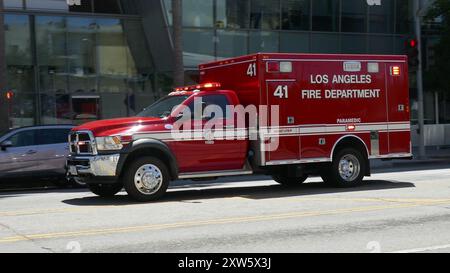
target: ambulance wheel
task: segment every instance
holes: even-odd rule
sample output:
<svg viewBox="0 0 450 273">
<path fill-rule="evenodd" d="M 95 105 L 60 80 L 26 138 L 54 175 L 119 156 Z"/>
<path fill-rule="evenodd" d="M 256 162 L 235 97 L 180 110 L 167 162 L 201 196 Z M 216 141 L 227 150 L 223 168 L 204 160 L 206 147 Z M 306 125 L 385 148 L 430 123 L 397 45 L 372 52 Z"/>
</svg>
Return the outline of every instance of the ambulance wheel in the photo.
<svg viewBox="0 0 450 273">
<path fill-rule="evenodd" d="M 363 180 L 366 167 L 366 161 L 363 156 L 362 153 L 355 149 L 351 148 L 347 148 L 338 152 L 334 158 L 332 163 L 325 171 L 321 176 L 324 182 L 333 186 L 340 187 L 344 188 L 357 186 L 361 184 Z"/>
<path fill-rule="evenodd" d="M 128 165 L 126 173 L 124 175 L 123 180 L 125 189 L 130 197 L 136 201 L 143 202 L 153 201 L 159 199 L 166 193 L 170 180 L 169 172 L 168 169 L 164 163 L 158 159 L 153 157 L 141 157 L 132 162 Z"/>
<path fill-rule="evenodd" d="M 273 180 L 280 184 L 284 186 L 294 186 L 299 185 L 306 181 L 306 179 L 309 177 L 306 175 L 299 177 L 289 177 L 279 174 L 275 174 L 273 175 L 272 176 Z"/>
<path fill-rule="evenodd" d="M 90 184 L 92 185 L 88 185 L 89 190 L 93 193 L 101 197 L 107 198 L 108 197 L 112 197 L 122 190 L 123 187 L 122 184 Z"/>
</svg>

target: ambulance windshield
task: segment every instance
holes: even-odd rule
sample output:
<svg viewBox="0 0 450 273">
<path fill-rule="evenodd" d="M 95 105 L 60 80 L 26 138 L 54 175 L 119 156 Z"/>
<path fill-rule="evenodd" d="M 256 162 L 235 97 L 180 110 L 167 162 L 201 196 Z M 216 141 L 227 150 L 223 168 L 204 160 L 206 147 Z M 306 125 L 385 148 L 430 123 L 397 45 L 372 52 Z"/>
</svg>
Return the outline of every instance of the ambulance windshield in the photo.
<svg viewBox="0 0 450 273">
<path fill-rule="evenodd" d="M 186 100 L 189 96 L 169 96 L 161 99 L 156 102 L 147 108 L 145 108 L 142 112 L 137 115 L 139 117 L 154 117 L 163 118 L 168 117 L 171 113 L 174 107 L 178 106 L 179 105 Z"/>
</svg>

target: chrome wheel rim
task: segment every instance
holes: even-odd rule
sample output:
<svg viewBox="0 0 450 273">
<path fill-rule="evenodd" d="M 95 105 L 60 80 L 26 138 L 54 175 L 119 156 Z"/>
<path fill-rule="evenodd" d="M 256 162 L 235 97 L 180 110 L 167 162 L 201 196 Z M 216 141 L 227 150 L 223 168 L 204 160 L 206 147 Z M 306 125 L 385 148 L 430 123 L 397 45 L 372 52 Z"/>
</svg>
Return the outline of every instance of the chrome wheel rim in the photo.
<svg viewBox="0 0 450 273">
<path fill-rule="evenodd" d="M 339 174 L 342 179 L 347 182 L 351 182 L 353 181 L 359 176 L 361 167 L 360 168 L 360 163 L 356 156 L 350 154 L 342 157 L 339 163 Z"/>
<path fill-rule="evenodd" d="M 156 166 L 152 164 L 147 164 L 140 167 L 136 172 L 134 178 L 135 187 L 137 188 L 140 193 L 147 195 L 151 195 L 157 192 L 161 188 L 163 180 L 163 176 L 161 170 Z"/>
</svg>

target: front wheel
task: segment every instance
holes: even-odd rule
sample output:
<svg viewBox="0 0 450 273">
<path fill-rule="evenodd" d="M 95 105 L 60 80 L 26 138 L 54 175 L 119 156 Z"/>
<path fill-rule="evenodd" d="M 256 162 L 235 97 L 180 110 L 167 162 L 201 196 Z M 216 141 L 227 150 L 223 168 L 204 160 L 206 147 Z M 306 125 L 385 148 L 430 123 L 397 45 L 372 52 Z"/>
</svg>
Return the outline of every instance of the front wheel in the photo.
<svg viewBox="0 0 450 273">
<path fill-rule="evenodd" d="M 112 197 L 122 190 L 123 186 L 120 184 L 90 184 L 92 185 L 88 185 L 88 187 L 90 190 L 92 192 L 97 195 L 101 197 L 107 198 L 108 197 Z"/>
<path fill-rule="evenodd" d="M 328 184 L 338 187 L 353 187 L 361 184 L 363 180 L 366 167 L 366 161 L 363 156 L 358 150 L 351 148 L 347 148 L 338 152 L 336 156 L 331 164 L 325 171 L 321 176 L 324 181 Z"/>
<path fill-rule="evenodd" d="M 144 202 L 156 200 L 160 198 L 166 193 L 170 180 L 168 169 L 164 163 L 158 159 L 153 157 L 141 157 L 132 162 L 128 167 L 123 179 L 125 189 L 131 198 L 137 201 Z"/>
<path fill-rule="evenodd" d="M 77 177 L 72 177 L 68 179 L 69 183 L 69 184 L 76 188 L 85 188 L 87 185 L 85 181 L 81 178 Z"/>
</svg>

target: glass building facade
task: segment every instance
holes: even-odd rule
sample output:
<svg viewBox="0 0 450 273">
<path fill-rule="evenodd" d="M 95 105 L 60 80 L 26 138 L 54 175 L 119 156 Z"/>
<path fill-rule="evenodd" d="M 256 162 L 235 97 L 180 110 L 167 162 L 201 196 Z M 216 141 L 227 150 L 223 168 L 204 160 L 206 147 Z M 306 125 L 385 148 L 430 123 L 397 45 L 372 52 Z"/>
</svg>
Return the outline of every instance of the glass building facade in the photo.
<svg viewBox="0 0 450 273">
<path fill-rule="evenodd" d="M 81 6 L 69 7 L 65 0 L 4 0 L 4 10 L 5 48 L 8 89 L 14 92 L 10 113 L 10 126 L 15 127 L 43 124 L 78 124 L 93 120 L 132 115 L 141 110 L 160 96 L 155 90 L 156 78 L 147 44 L 141 42 L 143 33 L 141 17 L 137 15 L 123 15 L 118 1 L 83 1 Z"/>
<path fill-rule="evenodd" d="M 91 120 L 119 117 L 134 115 L 155 100 L 170 91 L 172 83 L 170 58 L 160 51 L 172 48 L 171 39 L 172 19 L 171 0 L 81 0 L 81 5 L 68 5 L 66 0 L 3 0 L 6 62 L 8 89 L 15 91 L 9 115 L 12 127 L 40 124 L 71 123 L 78 124 Z M 187 85 L 198 80 L 197 64 L 205 62 L 258 52 L 405 54 L 405 40 L 412 35 L 412 0 L 382 0 L 382 6 L 369 6 L 366 0 L 182 0 L 183 10 L 183 43 Z M 427 93 L 425 104 L 426 123 L 433 123 L 443 118 L 436 117 L 434 94 Z M 417 115 L 416 90 L 411 89 L 413 121 Z M 411 86 L 414 87 L 415 76 L 411 73 Z"/>
<path fill-rule="evenodd" d="M 411 34 L 412 20 L 412 1 L 404 0 L 383 0 L 381 6 L 369 6 L 365 0 L 212 0 L 183 0 L 183 15 L 185 62 L 186 66 L 195 69 L 198 63 L 257 52 L 264 52 L 345 53 L 404 54 L 404 40 Z M 171 0 L 164 0 L 168 19 L 171 15 Z"/>
</svg>

